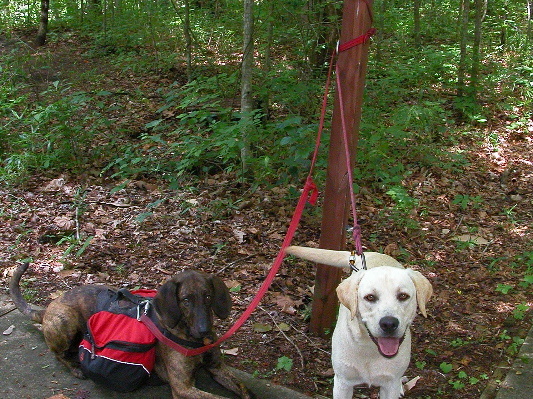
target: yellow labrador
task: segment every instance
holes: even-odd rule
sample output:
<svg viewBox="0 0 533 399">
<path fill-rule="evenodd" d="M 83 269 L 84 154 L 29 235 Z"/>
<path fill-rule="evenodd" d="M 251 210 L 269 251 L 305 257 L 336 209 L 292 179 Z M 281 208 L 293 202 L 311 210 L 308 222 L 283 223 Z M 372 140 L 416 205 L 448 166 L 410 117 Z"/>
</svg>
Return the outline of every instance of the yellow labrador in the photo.
<svg viewBox="0 0 533 399">
<path fill-rule="evenodd" d="M 426 305 L 433 292 L 430 282 L 420 272 L 410 269 L 404 269 L 401 264 L 390 256 L 373 252 L 366 252 L 365 257 L 368 270 L 362 270 L 361 257 L 357 257 L 355 267 L 361 271 L 355 271 L 337 287 L 337 294 L 341 304 L 337 322 L 332 338 L 332 364 L 335 372 L 333 394 L 333 399 L 352 399 L 354 385 L 365 384 L 372 386 L 380 386 L 380 399 L 397 399 L 403 395 L 402 377 L 410 362 L 411 342 L 410 326 L 416 314 L 417 306 L 426 318 Z M 349 267 L 350 252 L 329 250 L 292 246 L 285 251 L 289 254 L 318 263 L 339 267 Z"/>
</svg>

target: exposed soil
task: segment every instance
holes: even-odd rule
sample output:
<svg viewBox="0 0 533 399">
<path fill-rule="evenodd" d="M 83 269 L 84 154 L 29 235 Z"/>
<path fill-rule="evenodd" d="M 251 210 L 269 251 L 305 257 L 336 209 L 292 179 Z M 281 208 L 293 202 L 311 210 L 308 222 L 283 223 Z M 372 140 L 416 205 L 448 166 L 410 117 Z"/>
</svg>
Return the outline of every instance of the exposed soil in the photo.
<svg viewBox="0 0 533 399">
<path fill-rule="evenodd" d="M 366 189 L 358 198 L 365 249 L 386 252 L 429 277 L 436 292 L 428 306 L 429 317 L 415 319 L 412 361 L 406 377 L 422 377 L 406 397 L 476 399 L 488 384 L 502 377 L 499 368 L 508 366 L 516 353 L 514 342 L 525 335 L 531 325 L 530 310 L 520 308 L 520 304 L 532 305 L 531 289 L 519 284 L 528 267 L 533 268 L 533 121 L 521 132 L 512 129 L 504 116 L 491 128 L 501 139 L 497 150 L 478 142 L 463 143 L 460 148 L 467 153 L 471 164 L 460 172 L 438 168 L 415 170 L 403 183 L 410 196 L 420 201 L 413 212 L 398 219 L 391 197 L 375 189 Z M 4 287 L 15 263 L 31 257 L 31 272 L 25 276 L 25 290 L 35 303 L 44 304 L 60 292 L 78 284 L 101 282 L 121 286 L 155 288 L 175 272 L 189 267 L 220 275 L 232 289 L 235 308 L 230 320 L 219 324 L 222 332 L 241 314 L 261 285 L 281 245 L 296 202 L 288 187 L 251 189 L 226 174 L 208 176 L 200 183 L 184 183 L 180 190 L 167 190 L 162 182 L 137 178 L 118 191 L 113 190 L 120 182 L 91 173 L 91 168 L 78 175 L 34 176 L 21 187 L 0 187 L 0 278 Z M 261 304 L 245 324 L 222 348 L 239 350 L 225 357 L 231 365 L 309 394 L 331 396 L 330 340 L 308 334 L 309 316 L 315 272 L 314 264 L 288 258 Z M 50 82 L 58 78 L 69 80 L 77 91 L 103 89 L 131 93 L 139 88 L 148 100 L 140 104 L 126 94 L 119 99 L 127 104 L 116 123 L 130 123 L 133 130 L 147 122 L 142 118 L 157 108 L 157 96 L 151 97 L 168 78 L 121 71 L 102 60 L 88 57 L 84 48 L 74 37 L 42 48 L 51 64 L 44 77 L 30 62 L 41 58 L 32 50 L 26 78 L 35 83 L 37 94 L 43 82 Z M 316 245 L 320 234 L 320 202 L 317 209 L 307 208 L 293 244 Z M 357 389 L 356 398 L 377 398 L 376 389 Z M 81 79 L 85 71 L 98 71 L 101 80 L 88 82 Z M 292 359 L 292 369 L 284 370 L 279 357 Z M 78 236 L 81 243 L 93 237 L 87 247 L 75 243 Z M 415 222 L 417 227 L 406 227 L 405 219 Z"/>
</svg>

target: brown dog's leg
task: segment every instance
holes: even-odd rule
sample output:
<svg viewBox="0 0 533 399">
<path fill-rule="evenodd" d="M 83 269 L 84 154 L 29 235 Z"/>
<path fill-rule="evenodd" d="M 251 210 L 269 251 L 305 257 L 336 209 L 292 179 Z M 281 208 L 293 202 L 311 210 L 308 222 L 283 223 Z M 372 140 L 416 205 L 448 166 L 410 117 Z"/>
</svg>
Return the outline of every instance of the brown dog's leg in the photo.
<svg viewBox="0 0 533 399">
<path fill-rule="evenodd" d="M 238 396 L 243 399 L 248 399 L 252 397 L 247 389 L 242 382 L 237 379 L 231 372 L 229 368 L 222 362 L 222 356 L 219 348 L 216 348 L 204 354 L 204 358 L 203 361 L 207 369 L 215 381 L 230 391 L 234 392 Z"/>
<path fill-rule="evenodd" d="M 160 342 L 157 346 L 156 363 L 156 372 L 160 378 L 168 382 L 171 388 L 173 399 L 225 399 L 220 396 L 203 391 L 194 386 L 195 383 L 194 374 L 201 361 L 201 356 L 185 357 Z M 243 396 L 243 399 L 249 398 L 249 396 Z"/>
<path fill-rule="evenodd" d="M 226 366 L 222 365 L 220 367 L 208 369 L 209 372 L 211 373 L 214 380 L 243 399 L 251 399 L 252 397 L 247 389 L 242 382 L 237 379 Z"/>
<path fill-rule="evenodd" d="M 85 378 L 81 371 L 77 355 L 78 345 L 81 340 L 82 334 L 85 324 L 84 320 L 79 320 L 79 313 L 69 307 L 57 302 L 52 302 L 47 309 L 43 318 L 42 329 L 46 344 L 60 362 L 67 366 L 74 376 L 81 379 Z"/>
</svg>

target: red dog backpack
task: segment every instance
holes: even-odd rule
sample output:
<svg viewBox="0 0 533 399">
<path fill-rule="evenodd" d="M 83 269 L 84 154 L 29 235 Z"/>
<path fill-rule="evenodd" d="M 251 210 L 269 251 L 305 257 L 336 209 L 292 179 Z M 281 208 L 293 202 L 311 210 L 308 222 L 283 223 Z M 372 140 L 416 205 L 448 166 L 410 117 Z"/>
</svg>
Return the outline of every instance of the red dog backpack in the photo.
<svg viewBox="0 0 533 399">
<path fill-rule="evenodd" d="M 157 339 L 142 322 L 138 320 L 140 314 L 151 297 L 155 296 L 156 291 L 148 290 L 133 291 L 121 290 L 116 292 L 109 290 L 98 297 L 98 312 L 92 315 L 87 322 L 87 331 L 79 347 L 79 357 L 81 369 L 85 376 L 106 387 L 121 392 L 128 392 L 136 389 L 147 382 L 152 372 L 155 361 L 155 347 Z"/>
</svg>

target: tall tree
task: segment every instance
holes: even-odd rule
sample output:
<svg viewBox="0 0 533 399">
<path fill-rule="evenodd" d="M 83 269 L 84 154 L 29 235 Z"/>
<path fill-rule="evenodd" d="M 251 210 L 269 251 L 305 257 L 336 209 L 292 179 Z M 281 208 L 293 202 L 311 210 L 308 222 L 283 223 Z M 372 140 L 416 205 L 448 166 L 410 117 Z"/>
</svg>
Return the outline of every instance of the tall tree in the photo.
<svg viewBox="0 0 533 399">
<path fill-rule="evenodd" d="M 420 50 L 421 46 L 421 31 L 420 18 L 421 18 L 420 14 L 421 0 L 414 0 L 413 9 L 414 31 L 413 29 L 414 43 L 417 50 Z"/>
<path fill-rule="evenodd" d="M 476 99 L 477 95 L 479 82 L 480 56 L 480 52 L 482 32 L 482 24 L 484 0 L 474 0 L 475 10 L 475 19 L 474 38 L 472 50 L 472 59 L 471 78 L 470 85 L 471 93 Z"/>
<path fill-rule="evenodd" d="M 315 43 L 313 47 L 309 49 L 308 57 L 311 68 L 322 68 L 327 61 L 330 49 L 329 45 L 333 44 L 338 36 L 338 30 L 337 21 L 340 17 L 340 7 L 338 7 L 338 2 L 333 2 L 329 0 L 308 0 L 307 4 L 308 10 L 308 24 L 313 30 Z"/>
<path fill-rule="evenodd" d="M 190 4 L 189 0 L 185 0 L 184 3 L 185 8 L 184 23 L 184 35 L 186 42 L 186 63 L 187 79 L 190 83 L 192 79 L 192 41 L 191 37 L 190 14 Z"/>
<path fill-rule="evenodd" d="M 533 17 L 533 1 L 529 0 L 527 0 L 527 40 L 529 44 L 533 38 L 533 30 L 531 27 L 531 21 Z"/>
<path fill-rule="evenodd" d="M 264 70 L 265 76 L 268 76 L 272 69 L 272 50 L 274 39 L 274 23 L 275 19 L 274 15 L 275 11 L 275 1 L 271 0 L 268 10 L 268 16 L 266 38 L 266 44 Z M 263 90 L 260 98 L 263 114 L 265 116 L 268 118 L 270 106 L 270 90 Z"/>
<path fill-rule="evenodd" d="M 460 3 L 459 17 L 460 33 L 460 57 L 457 74 L 457 94 L 460 98 L 464 95 L 465 87 L 467 52 L 468 30 L 468 26 L 470 6 L 470 0 L 461 0 Z"/>
<path fill-rule="evenodd" d="M 35 42 L 37 46 L 42 46 L 46 43 L 46 39 L 48 30 L 49 8 L 49 0 L 41 0 L 40 18 L 40 22 L 38 31 Z"/>
<path fill-rule="evenodd" d="M 253 18 L 254 0 L 244 0 L 243 27 L 243 56 L 241 70 L 241 112 L 242 140 L 241 159 L 243 171 L 246 174 L 248 167 L 248 159 L 250 151 L 250 135 L 253 124 L 253 103 L 252 92 L 253 60 L 253 53 L 254 49 L 253 40 L 253 28 L 254 22 Z"/>
</svg>

